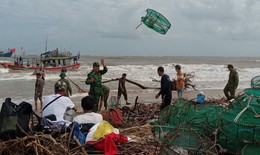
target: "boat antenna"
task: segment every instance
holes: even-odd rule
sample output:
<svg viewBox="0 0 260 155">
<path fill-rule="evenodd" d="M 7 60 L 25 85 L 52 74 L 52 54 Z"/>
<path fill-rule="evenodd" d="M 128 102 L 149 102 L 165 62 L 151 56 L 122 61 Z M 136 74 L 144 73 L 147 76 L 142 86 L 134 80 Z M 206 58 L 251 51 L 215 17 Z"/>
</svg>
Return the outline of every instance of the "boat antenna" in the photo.
<svg viewBox="0 0 260 155">
<path fill-rule="evenodd" d="M 47 52 L 47 48 L 48 38 L 48 34 L 47 32 L 47 37 L 45 45 L 45 52 Z"/>
</svg>

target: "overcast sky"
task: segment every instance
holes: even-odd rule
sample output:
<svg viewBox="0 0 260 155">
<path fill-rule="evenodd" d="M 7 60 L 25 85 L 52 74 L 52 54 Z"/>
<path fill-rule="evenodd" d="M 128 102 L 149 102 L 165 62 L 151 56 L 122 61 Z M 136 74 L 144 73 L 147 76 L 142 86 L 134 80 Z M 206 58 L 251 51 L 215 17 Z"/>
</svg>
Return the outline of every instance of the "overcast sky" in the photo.
<svg viewBox="0 0 260 155">
<path fill-rule="evenodd" d="M 115 56 L 119 55 L 156 56 L 252 56 L 250 57 L 260 56 L 260 0 L 0 0 L 0 49 L 12 48 L 15 47 L 17 52 L 19 47 L 23 47 L 27 54 L 39 54 L 45 51 L 45 44 L 48 35 L 48 50 L 52 50 L 56 48 L 74 51 L 80 51 L 82 55 Z M 154 9 L 164 15 L 172 25 L 171 29 L 164 35 L 158 33 L 147 27 L 143 24 L 137 29 L 134 28 L 140 23 L 142 16 L 146 15 L 145 10 L 148 8 Z"/>
</svg>

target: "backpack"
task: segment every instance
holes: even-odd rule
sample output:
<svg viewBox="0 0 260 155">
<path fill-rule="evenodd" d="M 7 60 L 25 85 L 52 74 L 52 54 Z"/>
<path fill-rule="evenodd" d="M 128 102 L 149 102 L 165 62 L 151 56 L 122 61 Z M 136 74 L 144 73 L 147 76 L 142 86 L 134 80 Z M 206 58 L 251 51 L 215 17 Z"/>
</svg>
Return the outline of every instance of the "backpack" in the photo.
<svg viewBox="0 0 260 155">
<path fill-rule="evenodd" d="M 18 105 L 12 102 L 11 99 L 12 98 L 6 98 L 4 104 L 3 102 L 0 114 L 0 139 L 5 140 L 13 139 L 17 137 L 21 137 L 25 136 L 25 133 L 23 132 L 27 132 L 26 133 L 30 131 L 29 125 L 31 114 L 33 113 L 32 106 L 32 105 L 24 101 L 22 102 Z"/>
</svg>

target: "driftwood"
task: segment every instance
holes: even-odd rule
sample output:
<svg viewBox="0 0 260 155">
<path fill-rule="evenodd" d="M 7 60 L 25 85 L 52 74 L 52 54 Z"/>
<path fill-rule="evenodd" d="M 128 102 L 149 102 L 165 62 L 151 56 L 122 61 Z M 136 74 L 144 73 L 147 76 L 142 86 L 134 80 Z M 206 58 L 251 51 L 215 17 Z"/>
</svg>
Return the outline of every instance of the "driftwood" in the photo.
<svg viewBox="0 0 260 155">
<path fill-rule="evenodd" d="M 133 84 L 138 86 L 143 89 L 159 89 L 161 88 L 151 87 L 147 87 L 140 84 L 136 82 L 132 81 L 128 79 L 126 79 L 126 81 Z"/>
<path fill-rule="evenodd" d="M 194 78 L 195 74 L 193 73 L 194 74 L 189 73 L 191 74 L 187 74 L 184 79 L 185 85 L 185 89 L 192 88 L 197 91 L 197 89 L 196 89 L 194 84 L 192 84 L 192 80 L 190 79 Z M 174 78 L 172 81 L 172 90 L 175 91 L 176 91 L 176 82 L 177 82 Z M 161 81 L 154 78 L 150 77 L 151 78 L 153 82 L 159 82 Z"/>
<path fill-rule="evenodd" d="M 102 81 L 102 83 L 106 83 L 114 81 L 118 81 L 120 79 L 118 78 L 114 79 L 112 79 L 104 81 Z"/>
<path fill-rule="evenodd" d="M 116 144 L 119 151 L 117 154 L 127 155 L 138 154 L 151 154 L 156 155 L 163 154 L 163 150 L 172 152 L 176 152 L 177 148 L 170 148 L 173 146 L 165 145 L 171 142 L 171 140 L 175 140 L 181 130 L 176 129 L 172 130 L 168 133 L 167 132 L 163 133 L 164 135 L 164 139 L 159 140 L 157 128 L 161 128 L 162 126 L 153 124 L 157 122 L 153 122 L 151 126 L 150 123 L 148 123 L 155 119 L 158 111 L 160 103 L 138 103 L 138 97 L 136 97 L 135 103 L 134 107 L 126 106 L 119 109 L 122 113 L 121 117 L 117 112 L 116 114 L 119 119 L 119 116 L 124 125 L 122 128 L 119 128 L 121 135 L 126 136 L 131 138 L 128 142 L 121 144 Z M 73 131 L 71 129 L 70 133 L 45 134 L 39 132 L 35 133 L 35 132 L 27 134 L 27 136 L 7 141 L 0 141 L 0 154 L 12 155 L 13 154 L 40 154 L 53 155 L 57 154 L 72 155 L 84 155 L 93 153 L 95 152 L 89 152 L 88 148 L 86 144 L 80 145 L 76 138 L 72 134 Z M 207 137 L 203 137 L 198 135 L 199 140 L 203 146 L 204 149 L 208 148 L 209 152 L 208 154 L 215 153 L 213 149 L 216 146 L 209 142 Z M 216 100 L 209 100 L 208 104 L 211 102 L 216 104 Z M 220 104 L 223 102 L 221 98 L 218 104 Z M 166 119 L 168 118 L 168 115 L 165 115 Z M 96 152 L 102 154 L 104 152 Z M 211 144 L 209 145 L 203 145 L 205 144 Z"/>
<path fill-rule="evenodd" d="M 126 81 L 132 84 L 136 85 L 142 89 L 161 89 L 157 87 L 149 87 L 143 86 L 143 85 L 128 79 L 125 79 Z M 101 82 L 104 83 L 115 81 L 118 81 L 120 79 L 118 78 L 114 79 L 112 79 Z"/>
</svg>

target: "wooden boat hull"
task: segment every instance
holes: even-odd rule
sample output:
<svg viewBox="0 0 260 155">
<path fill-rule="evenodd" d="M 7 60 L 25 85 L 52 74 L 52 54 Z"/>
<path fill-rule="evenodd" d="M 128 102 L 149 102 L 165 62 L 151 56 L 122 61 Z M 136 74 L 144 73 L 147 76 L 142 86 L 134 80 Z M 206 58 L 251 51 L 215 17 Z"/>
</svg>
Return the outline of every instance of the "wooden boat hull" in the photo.
<svg viewBox="0 0 260 155">
<path fill-rule="evenodd" d="M 0 52 L 0 57 L 11 57 L 13 53 L 11 52 Z"/>
</svg>

